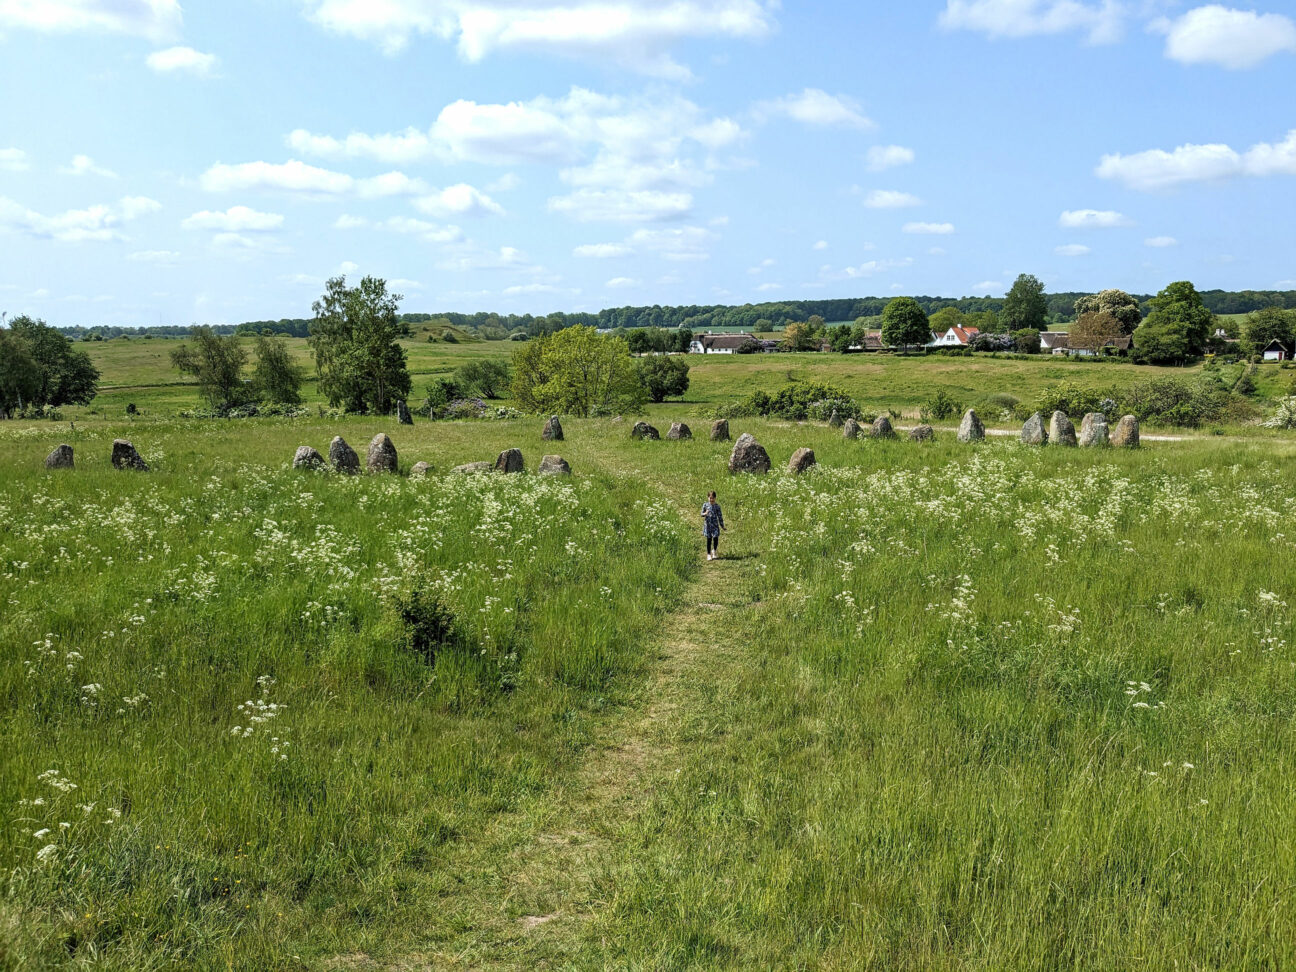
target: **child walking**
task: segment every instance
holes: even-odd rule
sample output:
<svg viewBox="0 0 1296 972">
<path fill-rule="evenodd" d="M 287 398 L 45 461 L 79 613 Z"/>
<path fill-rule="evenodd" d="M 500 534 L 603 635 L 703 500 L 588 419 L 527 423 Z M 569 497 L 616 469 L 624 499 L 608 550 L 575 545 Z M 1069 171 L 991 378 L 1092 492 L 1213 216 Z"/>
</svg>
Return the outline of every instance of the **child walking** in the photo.
<svg viewBox="0 0 1296 972">
<path fill-rule="evenodd" d="M 704 535 L 706 539 L 707 555 L 707 561 L 718 559 L 718 546 L 720 531 L 728 529 L 725 525 L 721 508 L 717 502 L 715 491 L 710 491 L 707 500 L 702 507 L 701 513 L 704 523 Z"/>
</svg>

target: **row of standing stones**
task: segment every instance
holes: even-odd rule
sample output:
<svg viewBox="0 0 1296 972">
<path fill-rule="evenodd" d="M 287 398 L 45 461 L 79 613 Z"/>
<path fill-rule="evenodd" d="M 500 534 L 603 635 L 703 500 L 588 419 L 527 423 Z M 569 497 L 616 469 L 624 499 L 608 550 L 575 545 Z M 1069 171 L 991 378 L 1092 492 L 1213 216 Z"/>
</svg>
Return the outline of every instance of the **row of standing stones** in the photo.
<svg viewBox="0 0 1296 972">
<path fill-rule="evenodd" d="M 110 460 L 113 467 L 122 470 L 149 471 L 149 467 L 132 444 L 128 440 L 116 439 L 112 445 Z M 46 469 L 75 469 L 74 449 L 69 444 L 60 444 L 47 457 L 44 464 Z"/>
<path fill-rule="evenodd" d="M 339 435 L 330 442 L 327 461 L 314 447 L 302 446 L 297 449 L 292 464 L 295 469 L 320 470 L 327 467 L 338 473 L 352 475 L 360 473 L 360 460 L 356 451 Z M 365 469 L 370 473 L 379 474 L 386 473 L 393 474 L 398 471 L 398 453 L 390 437 L 384 433 L 378 433 L 371 441 L 367 449 Z M 523 453 L 515 447 L 500 453 L 494 462 L 475 462 L 453 467 L 450 472 L 456 474 L 474 474 L 496 472 L 511 474 L 525 472 Z M 540 462 L 539 473 L 546 475 L 570 475 L 571 467 L 561 456 L 545 455 Z M 431 472 L 431 464 L 421 461 L 412 466 L 410 472 L 411 477 L 425 477 Z M 557 438 L 561 439 L 560 427 Z"/>
</svg>

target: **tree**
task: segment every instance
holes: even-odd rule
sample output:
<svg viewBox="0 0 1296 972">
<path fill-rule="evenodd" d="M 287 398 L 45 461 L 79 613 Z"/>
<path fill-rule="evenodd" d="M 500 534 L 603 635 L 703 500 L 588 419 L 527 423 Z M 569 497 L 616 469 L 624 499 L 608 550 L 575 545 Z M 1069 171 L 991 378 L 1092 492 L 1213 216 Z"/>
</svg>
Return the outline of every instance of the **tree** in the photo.
<svg viewBox="0 0 1296 972">
<path fill-rule="evenodd" d="M 883 341 L 888 345 L 906 348 L 913 345 L 925 345 L 930 341 L 932 331 L 928 317 L 918 302 L 913 297 L 897 297 L 888 302 L 883 312 L 881 332 Z"/>
<path fill-rule="evenodd" d="M 1205 307 L 1201 297 L 1191 282 L 1181 281 L 1169 285 L 1150 301 L 1153 310 L 1134 332 L 1134 346 L 1140 357 L 1157 364 L 1178 364 L 1203 353 L 1215 317 Z"/>
<path fill-rule="evenodd" d="M 1293 349 L 1293 341 L 1296 337 L 1296 312 L 1272 307 L 1253 312 L 1247 316 L 1242 325 L 1240 342 L 1245 353 L 1249 355 L 1261 354 L 1266 346 L 1276 338 L 1290 353 Z"/>
<path fill-rule="evenodd" d="M 100 374 L 84 351 L 75 348 L 67 337 L 41 320 L 22 315 L 9 322 L 8 342 L 17 356 L 8 370 L 16 398 L 7 405 L 11 409 L 16 407 L 17 390 L 26 387 L 22 405 L 37 407 L 73 404 L 86 405 L 95 398 Z"/>
<path fill-rule="evenodd" d="M 637 364 L 639 375 L 651 401 L 659 403 L 670 397 L 679 397 L 684 395 L 689 386 L 689 364 L 681 357 L 653 356 L 638 360 Z"/>
<path fill-rule="evenodd" d="M 1075 301 L 1074 306 L 1077 321 L 1089 313 L 1107 313 L 1118 323 L 1121 335 L 1131 335 L 1141 322 L 1142 316 L 1139 301 L 1128 293 L 1118 289 L 1107 289 L 1097 294 L 1082 296 Z"/>
<path fill-rule="evenodd" d="M 0 418 L 5 418 L 34 403 L 39 387 L 39 369 L 25 342 L 10 329 L 2 329 L 0 333 Z"/>
<path fill-rule="evenodd" d="M 259 398 L 270 402 L 295 405 L 303 401 L 299 390 L 303 379 L 302 369 L 292 360 L 286 342 L 283 338 L 264 333 L 256 337 L 254 349 L 257 361 L 253 382 L 253 388 Z"/>
<path fill-rule="evenodd" d="M 463 395 L 476 395 L 481 398 L 492 400 L 501 398 L 511 379 L 508 363 L 500 360 L 487 359 L 465 363 L 456 370 L 453 381 Z"/>
<path fill-rule="evenodd" d="M 222 410 L 244 404 L 252 398 L 251 390 L 244 386 L 242 371 L 249 355 L 236 335 L 220 336 L 207 326 L 198 326 L 191 329 L 191 342 L 174 348 L 170 355 L 173 366 L 182 373 L 196 377 L 200 394 L 213 409 Z"/>
<path fill-rule="evenodd" d="M 1029 354 L 1038 354 L 1041 348 L 1040 331 L 1029 328 L 1012 331 L 1012 336 L 1017 350 L 1022 353 Z"/>
<path fill-rule="evenodd" d="M 402 332 L 397 312 L 402 295 L 389 294 L 384 280 L 366 275 L 357 287 L 347 288 L 344 276 L 329 279 L 323 296 L 313 304 L 314 317 L 309 342 L 315 355 L 320 391 L 334 408 L 340 405 L 351 411 L 370 411 L 376 414 L 386 414 L 391 410 L 394 400 L 408 397 L 411 385 L 404 349 L 396 342 Z"/>
<path fill-rule="evenodd" d="M 818 350 L 820 346 L 820 340 L 816 337 L 812 328 L 808 322 L 793 322 L 786 325 L 782 343 L 785 349 L 791 351 L 803 351 Z"/>
<path fill-rule="evenodd" d="M 1068 343 L 1069 348 L 1097 352 L 1111 340 L 1125 335 L 1123 324 L 1112 314 L 1106 311 L 1091 311 L 1084 312 L 1069 330 Z"/>
<path fill-rule="evenodd" d="M 833 352 L 844 353 L 848 352 L 855 341 L 854 328 L 850 325 L 841 325 L 828 330 L 828 338 Z"/>
<path fill-rule="evenodd" d="M 639 411 L 648 397 L 624 339 L 599 334 L 593 326 L 576 325 L 526 343 L 514 353 L 513 396 L 519 408 L 534 413 L 566 414 L 581 417 Z"/>
<path fill-rule="evenodd" d="M 1011 331 L 1029 328 L 1043 331 L 1047 319 L 1048 305 L 1044 292 L 1044 284 L 1032 275 L 1020 274 L 1005 297 L 999 317 L 1005 330 Z"/>
<path fill-rule="evenodd" d="M 931 315 L 929 320 L 930 328 L 934 333 L 941 334 L 946 332 L 952 327 L 961 327 L 966 326 L 966 315 L 955 306 L 949 305 L 938 310 Z"/>
</svg>

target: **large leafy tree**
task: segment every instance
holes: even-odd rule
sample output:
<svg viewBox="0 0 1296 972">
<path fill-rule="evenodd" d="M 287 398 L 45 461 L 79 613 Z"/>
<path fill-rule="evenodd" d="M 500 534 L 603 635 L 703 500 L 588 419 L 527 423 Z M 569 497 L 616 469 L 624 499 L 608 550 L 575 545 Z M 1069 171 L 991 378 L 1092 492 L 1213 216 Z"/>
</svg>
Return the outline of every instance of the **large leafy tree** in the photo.
<svg viewBox="0 0 1296 972">
<path fill-rule="evenodd" d="M 23 406 L 58 406 L 71 404 L 86 405 L 95 397 L 100 374 L 86 353 L 76 349 L 64 335 L 41 320 L 22 315 L 12 320 L 8 329 L 0 333 L 0 406 L 9 412 Z"/>
<path fill-rule="evenodd" d="M 1027 328 L 1044 331 L 1048 314 L 1048 304 L 1045 296 L 1043 283 L 1031 274 L 1021 274 L 1016 279 L 1006 296 L 999 314 L 999 322 L 1005 331 L 1013 331 Z"/>
<path fill-rule="evenodd" d="M 1096 352 L 1114 338 L 1121 337 L 1126 333 L 1122 324 L 1113 314 L 1105 311 L 1086 311 L 1069 330 L 1069 347 L 1073 349 L 1084 349 Z"/>
<path fill-rule="evenodd" d="M 1242 324 L 1240 343 L 1247 354 L 1260 354 L 1269 343 L 1277 338 L 1290 353 L 1293 349 L 1293 341 L 1296 337 L 1296 311 L 1272 307 L 1252 312 Z"/>
<path fill-rule="evenodd" d="M 9 414 L 33 403 L 39 389 L 39 369 L 26 344 L 11 329 L 0 329 L 0 418 L 8 418 Z"/>
<path fill-rule="evenodd" d="M 931 331 L 937 334 L 943 334 L 953 327 L 962 327 L 966 325 L 966 315 L 955 306 L 949 304 L 931 314 L 929 320 Z"/>
<path fill-rule="evenodd" d="M 347 288 L 344 276 L 327 280 L 325 293 L 313 305 L 314 316 L 309 341 L 315 355 L 320 391 L 333 407 L 342 406 L 352 411 L 386 414 L 393 407 L 395 400 L 407 397 L 411 386 L 404 350 L 397 342 L 404 329 L 397 314 L 402 296 L 388 293 L 386 281 L 366 275 L 356 287 Z"/>
<path fill-rule="evenodd" d="M 256 368 L 254 378 L 254 386 L 259 396 L 270 402 L 286 404 L 299 404 L 302 400 L 300 389 L 303 377 L 301 367 L 292 360 L 286 341 L 282 338 L 263 333 L 255 340 Z"/>
<path fill-rule="evenodd" d="M 1153 310 L 1134 332 L 1134 345 L 1139 355 L 1152 363 L 1163 364 L 1176 364 L 1203 354 L 1215 316 L 1204 306 L 1202 298 L 1190 281 L 1180 281 L 1169 285 L 1150 301 Z"/>
<path fill-rule="evenodd" d="M 1089 313 L 1104 313 L 1109 315 L 1120 325 L 1122 335 L 1131 335 L 1141 322 L 1142 316 L 1139 301 L 1131 295 L 1119 289 L 1108 289 L 1096 294 L 1082 296 L 1075 301 L 1074 308 L 1078 319 Z"/>
<path fill-rule="evenodd" d="M 224 336 L 217 334 L 208 325 L 192 328 L 190 341 L 173 349 L 170 356 L 173 365 L 176 369 L 197 379 L 200 394 L 213 409 L 224 409 L 244 404 L 253 397 L 252 390 L 244 384 L 242 373 L 248 358 L 247 350 L 236 335 Z"/>
<path fill-rule="evenodd" d="M 896 297 L 887 304 L 883 312 L 881 330 L 883 341 L 889 345 L 899 347 L 919 346 L 927 344 L 931 339 L 932 330 L 927 315 L 919 303 L 913 297 Z"/>
<path fill-rule="evenodd" d="M 648 396 L 625 340 L 608 335 L 600 335 L 594 327 L 578 325 L 529 341 L 515 352 L 512 388 L 514 401 L 523 410 L 538 413 L 567 414 L 581 417 L 640 411 Z"/>
<path fill-rule="evenodd" d="M 656 355 L 639 359 L 637 366 L 640 378 L 651 400 L 657 404 L 669 397 L 679 397 L 685 394 L 689 386 L 689 366 L 682 356 L 675 357 Z"/>
</svg>

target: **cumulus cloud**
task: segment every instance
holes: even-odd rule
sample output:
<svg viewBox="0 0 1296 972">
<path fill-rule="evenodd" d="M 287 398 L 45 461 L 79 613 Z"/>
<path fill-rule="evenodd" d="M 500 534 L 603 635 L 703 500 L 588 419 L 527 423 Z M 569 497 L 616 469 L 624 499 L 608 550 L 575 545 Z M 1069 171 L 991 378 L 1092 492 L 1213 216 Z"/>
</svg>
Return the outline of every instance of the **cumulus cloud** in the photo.
<svg viewBox="0 0 1296 972">
<path fill-rule="evenodd" d="M 427 159 L 432 153 L 432 142 L 428 135 L 411 127 L 403 132 L 373 135 L 353 132 L 341 140 L 327 135 L 313 134 L 303 129 L 295 129 L 286 138 L 286 142 L 292 150 L 301 154 L 328 157 L 368 158 L 391 164 L 407 164 Z"/>
<path fill-rule="evenodd" d="M 813 250 L 820 251 L 828 249 L 830 244 L 825 240 L 818 240 L 812 247 Z"/>
<path fill-rule="evenodd" d="M 503 213 L 503 208 L 487 195 L 469 184 L 460 183 L 418 198 L 414 202 L 414 206 L 422 212 L 436 217 L 497 215 Z"/>
<path fill-rule="evenodd" d="M 599 244 L 588 244 L 576 246 L 572 251 L 574 256 L 582 258 L 603 259 L 617 258 L 632 255 L 634 251 L 632 247 L 625 244 L 613 243 L 601 243 Z"/>
<path fill-rule="evenodd" d="M 552 197 L 547 201 L 549 210 L 569 217 L 580 222 L 649 222 L 676 219 L 686 216 L 692 210 L 693 200 L 692 194 L 670 192 L 581 189 L 567 195 Z"/>
<path fill-rule="evenodd" d="M 870 170 L 876 172 L 903 165 L 910 164 L 915 160 L 915 154 L 912 149 L 897 145 L 888 145 L 886 146 L 874 146 L 869 149 L 866 156 L 867 165 Z"/>
<path fill-rule="evenodd" d="M 999 281 L 989 280 L 980 282 L 972 287 L 972 292 L 978 294 L 989 294 L 996 291 L 1004 290 L 1005 288 L 1003 283 Z"/>
<path fill-rule="evenodd" d="M 1128 226 L 1132 225 L 1132 221 L 1121 213 L 1114 211 L 1101 211 L 1090 209 L 1063 211 L 1059 218 L 1059 225 L 1064 228 L 1111 228 Z"/>
<path fill-rule="evenodd" d="M 125 239 L 120 226 L 161 208 L 161 204 L 147 197 L 124 197 L 114 204 L 102 204 L 54 215 L 41 214 L 7 198 L 0 197 L 0 230 L 24 233 L 33 237 L 71 243 L 116 241 Z"/>
<path fill-rule="evenodd" d="M 1147 238 L 1144 242 L 1146 246 L 1154 248 L 1163 248 L 1172 247 L 1178 244 L 1177 239 L 1171 236 L 1158 236 Z"/>
<path fill-rule="evenodd" d="M 191 47 L 177 46 L 149 54 L 146 59 L 147 66 L 154 71 L 160 73 L 173 73 L 182 72 L 201 77 L 211 76 L 218 63 L 218 58 L 212 54 L 200 52 Z"/>
<path fill-rule="evenodd" d="M 374 221 L 361 217 L 345 214 L 338 217 L 334 224 L 334 228 L 340 230 L 369 229 L 415 236 L 420 238 L 425 242 L 441 245 L 462 242 L 464 237 L 461 229 L 456 225 L 439 224 L 407 216 L 394 216 L 384 220 Z"/>
<path fill-rule="evenodd" d="M 96 165 L 93 159 L 87 155 L 79 154 L 74 157 L 69 165 L 60 167 L 59 172 L 63 174 L 75 176 L 94 175 L 105 178 L 114 179 L 118 178 L 117 174 L 109 169 Z"/>
<path fill-rule="evenodd" d="M 263 161 L 235 164 L 216 163 L 200 177 L 200 186 L 207 191 L 277 190 L 315 196 L 357 195 L 364 198 L 376 198 L 397 195 L 412 195 L 426 192 L 428 187 L 420 180 L 411 178 L 397 171 L 369 178 L 356 179 L 350 175 L 320 168 L 295 160 L 284 163 L 270 163 Z"/>
<path fill-rule="evenodd" d="M 1119 39 L 1122 33 L 1124 18 L 1124 4 L 1116 0 L 1093 2 L 1078 0 L 947 0 L 947 4 L 939 19 L 940 26 L 949 30 L 961 29 L 981 32 L 993 38 L 1018 38 L 1074 32 L 1084 32 L 1091 43 L 1109 43 Z"/>
<path fill-rule="evenodd" d="M 643 229 L 635 231 L 627 241 L 630 246 L 656 253 L 666 260 L 695 262 L 708 260 L 710 256 L 709 245 L 717 239 L 716 233 L 702 227 L 687 226 L 675 228 Z"/>
<path fill-rule="evenodd" d="M 753 110 L 758 118 L 786 117 L 807 125 L 822 127 L 846 127 L 864 130 L 875 127 L 874 123 L 862 113 L 857 102 L 843 95 L 832 95 L 820 89 L 806 88 L 800 93 L 758 103 Z"/>
<path fill-rule="evenodd" d="M 922 205 L 922 200 L 916 196 L 905 192 L 890 190 L 873 190 L 866 195 L 864 205 L 869 208 L 882 209 L 906 208 Z"/>
<path fill-rule="evenodd" d="M 905 224 L 902 229 L 904 233 L 924 235 L 948 235 L 955 233 L 955 226 L 951 223 L 945 222 L 941 223 L 929 222 L 911 222 Z"/>
<path fill-rule="evenodd" d="M 461 273 L 482 270 L 494 270 L 527 273 L 537 273 L 542 269 L 531 262 L 523 251 L 515 247 L 505 246 L 495 249 L 485 248 L 470 242 L 466 242 L 447 253 L 436 265 L 437 269 L 449 272 Z"/>
<path fill-rule="evenodd" d="M 908 257 L 900 259 L 880 260 L 871 260 L 856 266 L 849 266 L 837 269 L 827 265 L 820 268 L 819 275 L 821 279 L 835 281 L 868 278 L 882 272 L 908 267 L 914 263 L 913 258 Z"/>
<path fill-rule="evenodd" d="M 641 280 L 626 277 L 616 277 L 607 281 L 605 286 L 612 289 L 634 287 L 641 285 Z"/>
<path fill-rule="evenodd" d="M 279 214 L 259 212 L 246 206 L 234 206 L 223 212 L 213 211 L 203 211 L 192 214 L 182 222 L 182 228 L 190 230 L 211 230 L 240 233 L 245 232 L 261 232 L 279 229 L 283 225 L 284 217 Z"/>
<path fill-rule="evenodd" d="M 1069 257 L 1076 257 L 1086 255 L 1091 252 L 1089 247 L 1081 244 L 1068 244 L 1056 247 L 1054 251 L 1057 255 Z"/>
<path fill-rule="evenodd" d="M 26 152 L 16 148 L 0 149 L 0 171 L 24 171 L 30 168 L 30 164 Z"/>
<path fill-rule="evenodd" d="M 158 39 L 174 36 L 179 30 L 182 18 L 179 0 L 0 0 L 0 28 L 27 29 L 50 33 L 82 31 L 123 33 Z"/>
<path fill-rule="evenodd" d="M 1161 20 L 1153 26 L 1166 34 L 1165 56 L 1184 64 L 1212 64 L 1229 69 L 1240 70 L 1252 68 L 1278 53 L 1296 52 L 1296 22 L 1284 15 L 1229 8 L 1218 4 L 1210 4 L 1193 9 L 1173 20 Z"/>
<path fill-rule="evenodd" d="M 1240 176 L 1296 175 L 1296 129 L 1292 129 L 1281 143 L 1258 143 L 1242 154 L 1223 143 L 1182 145 L 1170 151 L 1155 149 L 1129 155 L 1113 154 L 1103 156 L 1096 170 L 1098 177 L 1116 180 L 1133 189 L 1151 191 L 1193 182 L 1220 180 Z"/>
</svg>

